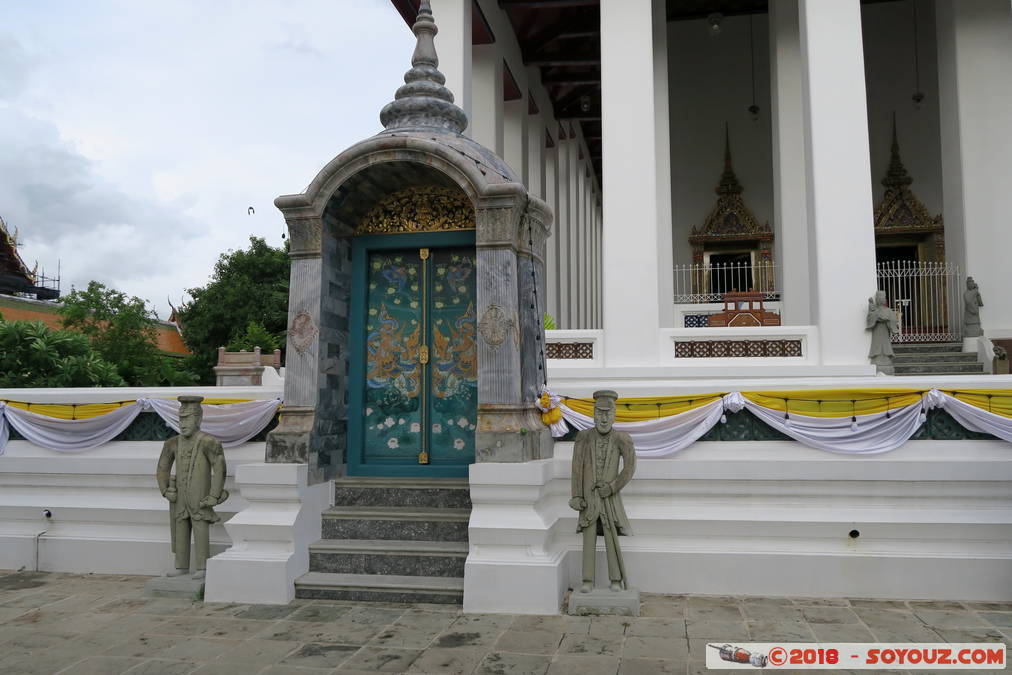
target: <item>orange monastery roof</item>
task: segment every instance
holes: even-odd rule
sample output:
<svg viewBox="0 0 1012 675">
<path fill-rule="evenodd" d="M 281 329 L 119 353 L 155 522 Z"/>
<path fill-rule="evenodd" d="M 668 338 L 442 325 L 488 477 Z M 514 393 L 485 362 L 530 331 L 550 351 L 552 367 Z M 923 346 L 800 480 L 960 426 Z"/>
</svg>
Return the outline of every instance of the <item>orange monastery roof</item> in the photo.
<svg viewBox="0 0 1012 675">
<path fill-rule="evenodd" d="M 58 312 L 59 304 L 14 296 L 0 295 L 0 313 L 6 321 L 39 321 L 51 329 L 64 330 L 61 317 Z M 176 324 L 164 321 L 153 321 L 154 325 L 157 331 L 157 346 L 165 354 L 177 356 L 181 356 L 190 354 L 182 339 Z"/>
</svg>

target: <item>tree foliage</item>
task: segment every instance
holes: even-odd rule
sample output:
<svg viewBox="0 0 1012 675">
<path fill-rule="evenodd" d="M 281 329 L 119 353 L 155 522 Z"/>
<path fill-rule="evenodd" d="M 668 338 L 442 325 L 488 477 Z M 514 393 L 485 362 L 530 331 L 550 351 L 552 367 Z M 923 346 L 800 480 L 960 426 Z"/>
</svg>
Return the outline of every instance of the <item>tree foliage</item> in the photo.
<svg viewBox="0 0 1012 675">
<path fill-rule="evenodd" d="M 157 330 L 152 322 L 158 319 L 153 310 L 149 309 L 144 300 L 107 287 L 93 280 L 84 291 L 74 290 L 63 299 L 60 311 L 64 327 L 78 332 L 87 337 L 91 345 L 102 359 L 115 365 L 120 377 L 130 386 L 171 386 L 193 384 L 196 377 L 184 368 L 181 360 L 163 355 L 157 347 Z"/>
<path fill-rule="evenodd" d="M 227 346 L 228 351 L 252 351 L 256 347 L 260 347 L 263 353 L 271 352 L 281 346 L 278 337 L 268 331 L 263 325 L 256 321 L 249 321 L 244 332 L 235 334 Z"/>
<path fill-rule="evenodd" d="M 240 345 L 249 350 L 258 345 L 265 351 L 283 345 L 286 328 L 290 263 L 286 246 L 278 248 L 270 246 L 262 238 L 251 236 L 249 249 L 235 251 L 230 250 L 220 255 L 208 284 L 204 287 L 187 289 L 191 301 L 178 308 L 177 315 L 181 322 L 184 340 L 191 352 L 190 367 L 204 382 L 214 383 L 213 371 L 218 347 Z M 250 342 L 266 338 L 265 334 L 274 338 L 274 347 Z M 251 322 L 259 326 L 251 329 Z"/>
<path fill-rule="evenodd" d="M 121 386 L 126 384 L 119 374 L 115 365 L 106 361 L 93 349 L 86 336 L 72 331 L 50 329 L 40 322 L 16 321 L 5 321 L 0 316 L 0 388 L 43 387 L 43 388 Z"/>
</svg>

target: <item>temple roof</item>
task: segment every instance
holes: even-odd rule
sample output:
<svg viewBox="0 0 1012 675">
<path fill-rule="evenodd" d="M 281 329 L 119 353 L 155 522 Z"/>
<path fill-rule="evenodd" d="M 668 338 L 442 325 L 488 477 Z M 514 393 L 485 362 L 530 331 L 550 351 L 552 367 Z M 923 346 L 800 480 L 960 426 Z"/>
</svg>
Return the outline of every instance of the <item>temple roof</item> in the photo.
<svg viewBox="0 0 1012 675">
<path fill-rule="evenodd" d="M 882 200 L 875 209 L 874 220 L 874 229 L 877 234 L 895 233 L 941 232 L 944 228 L 941 215 L 932 217 L 927 209 L 910 188 L 913 181 L 902 162 L 900 154 L 895 113 L 893 118 L 890 162 L 886 174 L 880 183 L 886 188 Z"/>
<path fill-rule="evenodd" d="M 9 231 L 4 221 L 0 217 L 0 292 L 19 292 L 23 290 L 27 291 L 34 286 L 34 276 L 24 263 L 17 250 L 16 236 Z"/>
</svg>

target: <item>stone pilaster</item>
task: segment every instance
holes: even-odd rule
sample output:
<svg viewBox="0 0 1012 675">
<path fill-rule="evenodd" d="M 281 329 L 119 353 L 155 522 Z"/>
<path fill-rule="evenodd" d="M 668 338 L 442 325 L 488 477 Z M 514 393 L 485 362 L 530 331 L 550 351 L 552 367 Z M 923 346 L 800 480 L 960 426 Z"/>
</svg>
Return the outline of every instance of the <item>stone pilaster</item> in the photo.
<svg viewBox="0 0 1012 675">
<path fill-rule="evenodd" d="M 524 401 L 521 349 L 523 324 L 520 305 L 520 271 L 518 256 L 521 229 L 526 201 L 521 195 L 512 195 L 487 201 L 476 209 L 477 250 L 478 342 L 478 370 L 479 422 L 476 434 L 476 460 L 480 462 L 519 462 L 539 458 L 541 453 L 540 432 L 543 428 L 530 399 Z"/>
</svg>

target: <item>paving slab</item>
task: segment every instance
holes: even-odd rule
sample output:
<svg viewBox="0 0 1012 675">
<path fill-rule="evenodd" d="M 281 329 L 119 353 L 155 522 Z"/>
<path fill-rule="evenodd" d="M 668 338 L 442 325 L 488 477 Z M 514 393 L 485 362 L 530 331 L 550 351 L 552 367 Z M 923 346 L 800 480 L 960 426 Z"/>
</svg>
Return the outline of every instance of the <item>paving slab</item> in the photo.
<svg viewBox="0 0 1012 675">
<path fill-rule="evenodd" d="M 418 673 L 454 675 L 468 675 L 473 672 L 486 655 L 487 650 L 482 647 L 445 648 L 433 647 L 422 652 L 412 663 L 407 672 L 412 673 Z"/>
<path fill-rule="evenodd" d="M 284 606 L 197 602 L 187 599 L 142 598 L 145 577 L 45 574 L 22 575 L 0 572 L 0 672 L 4 675 L 161 675 L 350 675 L 383 672 L 408 672 L 418 675 L 587 675 L 703 673 L 707 643 L 732 643 L 752 640 L 848 642 L 1012 642 L 1012 603 L 994 602 L 709 596 L 667 596 L 642 593 L 641 617 L 607 617 L 463 615 L 459 607 L 342 601 L 300 600 Z"/>
<path fill-rule="evenodd" d="M 542 655 L 523 654 L 497 651 L 487 654 L 475 671 L 475 675 L 544 675 L 552 663 L 550 657 Z"/>
<path fill-rule="evenodd" d="M 559 655 L 552 661 L 546 675 L 615 675 L 619 669 L 620 659 L 614 656 L 577 656 Z"/>
</svg>

